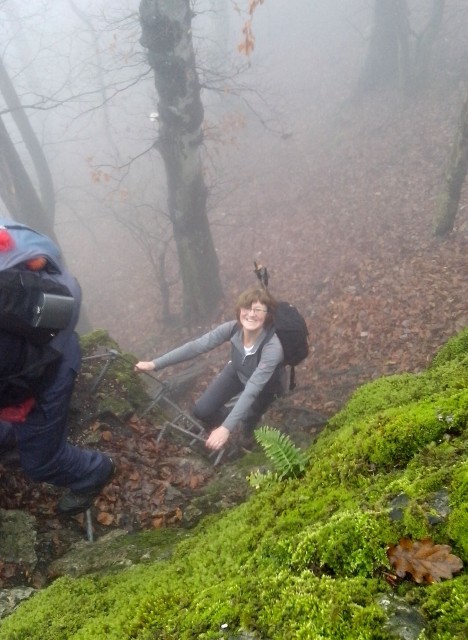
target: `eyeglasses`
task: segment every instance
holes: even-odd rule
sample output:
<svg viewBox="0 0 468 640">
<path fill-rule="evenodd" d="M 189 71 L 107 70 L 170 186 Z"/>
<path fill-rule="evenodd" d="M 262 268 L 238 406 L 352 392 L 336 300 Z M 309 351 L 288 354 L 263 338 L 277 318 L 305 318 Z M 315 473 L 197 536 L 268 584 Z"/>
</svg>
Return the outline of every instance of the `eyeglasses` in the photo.
<svg viewBox="0 0 468 640">
<path fill-rule="evenodd" d="M 268 309 L 264 309 L 255 307 L 255 308 L 248 309 L 242 308 L 242 311 L 247 314 L 250 313 L 252 313 L 256 315 L 262 314 L 266 314 L 268 311 Z"/>
</svg>

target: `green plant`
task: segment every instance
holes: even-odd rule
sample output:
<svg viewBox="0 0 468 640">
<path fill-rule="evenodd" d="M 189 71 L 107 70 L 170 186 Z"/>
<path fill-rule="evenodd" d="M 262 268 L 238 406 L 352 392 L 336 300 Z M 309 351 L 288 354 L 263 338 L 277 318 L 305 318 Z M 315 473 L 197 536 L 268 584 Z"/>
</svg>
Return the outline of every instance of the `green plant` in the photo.
<svg viewBox="0 0 468 640">
<path fill-rule="evenodd" d="M 272 463 L 279 479 L 296 478 L 302 476 L 307 465 L 308 459 L 307 454 L 295 445 L 287 434 L 282 433 L 276 429 L 264 426 L 254 432 L 256 441 L 263 447 L 266 456 Z"/>
</svg>

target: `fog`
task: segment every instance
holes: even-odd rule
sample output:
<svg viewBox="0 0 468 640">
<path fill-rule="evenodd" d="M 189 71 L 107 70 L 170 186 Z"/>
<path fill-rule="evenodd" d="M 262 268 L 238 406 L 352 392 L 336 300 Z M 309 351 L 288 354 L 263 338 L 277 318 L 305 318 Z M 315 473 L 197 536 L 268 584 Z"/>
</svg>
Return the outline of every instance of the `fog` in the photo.
<svg viewBox="0 0 468 640">
<path fill-rule="evenodd" d="M 352 236 L 351 214 L 363 204 L 354 200 L 352 169 L 346 180 L 335 167 L 344 150 L 339 146 L 352 125 L 357 133 L 364 130 L 370 111 L 381 109 L 373 97 L 356 105 L 351 99 L 368 50 L 374 3 L 368 0 L 267 0 L 256 9 L 251 23 L 256 45 L 249 58 L 239 52 L 248 1 L 201 0 L 194 3 L 193 38 L 200 78 L 212 88 L 203 90 L 205 121 L 204 165 L 206 181 L 210 191 L 209 213 L 226 299 L 252 282 L 252 259 L 262 258 L 270 265 L 285 296 L 288 281 L 298 290 L 297 273 L 307 274 L 303 289 L 314 292 L 329 274 L 330 266 L 324 259 L 324 237 L 333 237 L 342 223 L 344 233 Z M 86 307 L 94 327 L 105 327 L 123 346 L 141 354 L 160 345 L 160 300 L 154 265 L 161 250 L 167 243 L 166 278 L 174 283 L 171 303 L 177 312 L 181 293 L 171 227 L 167 218 L 166 181 L 163 163 L 153 145 L 158 133 L 158 99 L 144 49 L 139 41 L 138 1 L 31 0 L 27 3 L 5 0 L 0 3 L 3 60 L 48 159 L 56 190 L 56 232 L 69 264 L 82 285 Z M 452 108 L 445 133 L 447 145 L 456 119 L 468 58 L 463 36 L 467 34 L 468 13 L 462 1 L 449 0 L 443 34 L 436 43 L 437 68 Z M 23 143 L 2 100 L 2 115 L 26 167 L 35 175 Z M 430 2 L 410 2 L 412 24 L 417 28 L 426 22 Z M 429 179 L 440 176 L 447 149 L 440 149 Z M 396 91 L 390 95 L 396 111 L 408 114 L 408 106 Z M 369 189 L 378 190 L 380 176 L 368 171 Z M 304 227 L 304 216 L 315 224 L 316 233 Z M 327 232 L 321 230 L 329 216 L 334 217 Z M 356 151 L 347 146 L 348 154 L 369 152 L 369 148 Z M 278 252 L 278 235 L 284 240 Z"/>
</svg>

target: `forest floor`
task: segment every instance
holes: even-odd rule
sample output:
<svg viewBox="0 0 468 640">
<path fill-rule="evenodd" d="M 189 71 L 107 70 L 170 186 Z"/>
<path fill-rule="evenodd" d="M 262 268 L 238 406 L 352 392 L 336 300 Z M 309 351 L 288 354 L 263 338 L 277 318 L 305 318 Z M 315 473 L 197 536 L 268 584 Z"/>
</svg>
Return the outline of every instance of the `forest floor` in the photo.
<svg viewBox="0 0 468 640">
<path fill-rule="evenodd" d="M 256 282 L 252 262 L 257 259 L 269 268 L 271 293 L 296 305 L 305 317 L 310 331 L 311 355 L 298 369 L 298 389 L 291 398 L 293 404 L 330 415 L 338 410 L 357 386 L 378 376 L 423 370 L 443 343 L 468 323 L 466 288 L 468 273 L 468 184 L 464 189 L 455 228 L 443 241 L 433 236 L 433 219 L 449 153 L 456 130 L 463 94 L 456 86 L 443 86 L 406 100 L 396 98 L 394 92 L 375 94 L 360 102 L 343 104 L 325 117 L 313 111 L 293 114 L 294 126 L 288 134 L 274 137 L 260 132 L 256 138 L 248 130 L 236 149 L 230 149 L 229 170 L 237 189 L 213 208 L 212 229 L 225 296 L 216 316 L 203 326 L 190 328 L 164 327 L 159 321 L 158 302 L 153 300 L 152 276 L 137 259 L 130 261 L 129 290 L 122 293 L 122 272 L 103 294 L 94 296 L 90 311 L 121 345 L 142 359 L 153 358 L 221 321 L 234 318 L 234 302 L 239 292 Z M 109 312 L 110 300 L 121 295 L 132 301 L 116 316 Z M 218 367 L 225 355 L 210 354 L 206 361 Z M 116 236 L 116 253 L 121 256 L 119 240 Z M 172 301 L 177 312 L 177 292 Z"/>
<path fill-rule="evenodd" d="M 109 267 L 115 274 L 104 291 L 89 283 L 88 296 L 91 318 L 137 358 L 149 359 L 232 316 L 235 295 L 254 282 L 253 260 L 260 260 L 269 269 L 272 294 L 294 303 L 305 316 L 310 330 L 311 355 L 297 370 L 298 388 L 267 416 L 270 421 L 287 430 L 293 424 L 312 435 L 317 431 L 316 414 L 330 416 L 340 409 L 358 386 L 381 376 L 423 370 L 445 341 L 468 324 L 467 282 L 468 270 L 468 228 L 466 187 L 454 231 L 441 241 L 432 236 L 432 220 L 460 105 L 460 95 L 454 88 L 451 92 L 435 91 L 398 107 L 383 94 L 338 111 L 319 132 L 307 127 L 307 113 L 288 136 L 245 140 L 245 148 L 232 153 L 231 169 L 242 186 L 231 200 L 215 210 L 213 232 L 225 297 L 216 315 L 204 326 L 185 329 L 163 327 L 158 321 L 158 306 L 151 294 L 151 274 L 143 272 L 137 249 L 133 254 L 124 238 L 114 237 L 115 254 L 131 253 L 125 279 L 111 261 Z M 98 526 L 104 529 L 122 525 L 125 513 L 129 530 L 179 524 L 183 516 L 173 493 L 170 506 L 164 503 L 168 484 L 194 492 L 212 478 L 212 472 L 187 462 L 186 447 L 171 444 L 155 445 L 154 426 L 135 418 L 121 433 L 103 437 L 110 430 L 99 428 L 99 448 L 110 449 L 120 462 L 119 473 L 100 499 Z M 41 523 L 51 532 L 65 527 L 53 514 L 54 490 L 29 485 L 19 469 L 8 480 L 7 508 L 24 508 L 25 503 L 36 516 L 41 508 L 47 517 Z M 227 352 L 222 350 L 205 358 L 206 369 L 184 400 L 188 405 L 222 363 Z M 115 314 L 115 300 L 132 300 Z M 58 538 L 54 554 L 67 546 Z M 79 535 L 83 536 L 83 520 L 77 523 Z M 38 573 L 38 586 L 46 579 Z M 10 579 L 0 575 L 7 587 Z"/>
</svg>

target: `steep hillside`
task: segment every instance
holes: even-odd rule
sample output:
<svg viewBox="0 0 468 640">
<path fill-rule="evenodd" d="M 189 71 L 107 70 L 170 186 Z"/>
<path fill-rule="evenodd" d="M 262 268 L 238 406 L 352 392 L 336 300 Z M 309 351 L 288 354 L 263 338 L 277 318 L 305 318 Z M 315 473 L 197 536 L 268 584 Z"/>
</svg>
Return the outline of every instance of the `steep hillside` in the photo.
<svg viewBox="0 0 468 640">
<path fill-rule="evenodd" d="M 468 468 L 467 464 L 468 376 L 468 334 L 467 330 L 441 350 L 429 368 L 417 375 L 403 374 L 380 379 L 359 389 L 311 448 L 308 468 L 302 478 L 288 481 L 266 480 L 249 502 L 206 521 L 176 549 L 171 559 L 108 574 L 76 579 L 61 578 L 18 608 L 17 612 L 0 624 L 0 640 L 114 640 L 162 638 L 169 640 L 219 639 L 308 640 L 387 640 L 411 637 L 420 640 L 464 640 L 468 633 L 468 585 L 465 566 L 468 560 Z M 398 562 L 392 565 L 388 551 L 396 555 Z"/>
<path fill-rule="evenodd" d="M 420 370 L 448 338 L 468 324 L 465 284 L 468 273 L 468 250 L 467 189 L 464 193 L 455 231 L 442 243 L 432 237 L 432 218 L 463 96 L 462 87 L 448 84 L 425 91 L 405 101 L 391 92 L 366 97 L 360 103 L 343 101 L 318 119 L 317 109 L 297 112 L 288 136 L 274 136 L 254 123 L 238 134 L 237 148 L 224 148 L 217 167 L 221 166 L 234 191 L 213 207 L 211 217 L 226 299 L 212 322 L 233 316 L 234 299 L 240 291 L 254 282 L 253 259 L 259 260 L 269 267 L 272 293 L 296 303 L 307 318 L 311 334 L 312 354 L 301 370 L 295 403 L 333 415 L 359 384 L 384 374 Z M 159 354 L 191 336 L 199 335 L 207 327 L 169 328 L 158 322 L 159 310 L 151 273 L 131 244 L 116 232 L 114 240 L 117 263 L 105 286 L 84 280 L 93 320 L 106 329 L 127 349 L 145 358 Z M 96 273 L 96 261 L 91 255 L 83 260 Z M 104 258 L 99 270 L 113 263 L 113 258 Z M 130 256 L 129 267 L 122 264 L 122 255 Z"/>
</svg>

